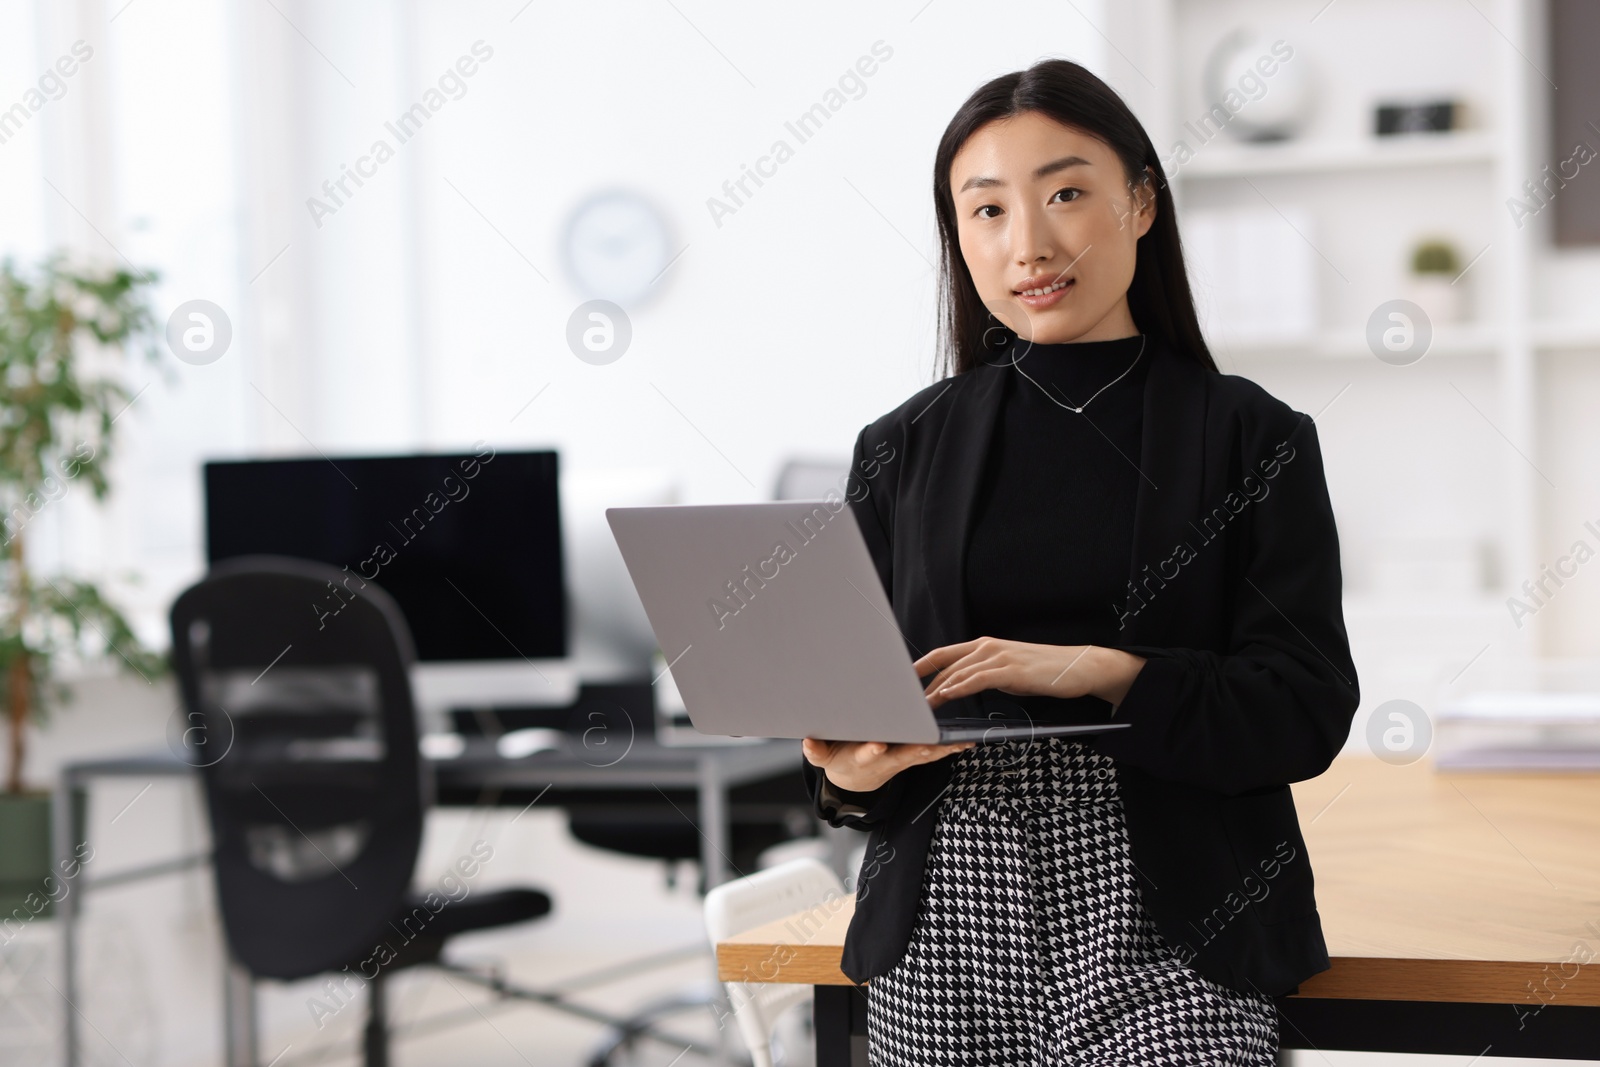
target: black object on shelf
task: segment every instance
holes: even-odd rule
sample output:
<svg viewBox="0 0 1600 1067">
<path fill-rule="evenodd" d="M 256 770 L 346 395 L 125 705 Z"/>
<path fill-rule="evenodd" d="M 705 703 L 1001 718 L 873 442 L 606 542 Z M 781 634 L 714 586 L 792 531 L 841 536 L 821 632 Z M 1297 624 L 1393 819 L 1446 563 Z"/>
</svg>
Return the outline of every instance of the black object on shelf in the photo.
<svg viewBox="0 0 1600 1067">
<path fill-rule="evenodd" d="M 1457 101 L 1443 100 L 1439 101 L 1379 105 L 1375 111 L 1375 133 L 1380 136 L 1398 135 L 1421 132 L 1447 132 L 1458 128 L 1460 105 Z"/>
</svg>

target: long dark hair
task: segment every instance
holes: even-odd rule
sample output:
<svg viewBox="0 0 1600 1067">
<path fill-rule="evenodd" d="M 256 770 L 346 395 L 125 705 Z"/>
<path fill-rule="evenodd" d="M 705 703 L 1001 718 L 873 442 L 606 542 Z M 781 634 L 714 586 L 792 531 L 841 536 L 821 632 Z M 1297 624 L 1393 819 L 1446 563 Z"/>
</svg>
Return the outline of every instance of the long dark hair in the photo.
<svg viewBox="0 0 1600 1067">
<path fill-rule="evenodd" d="M 946 373 L 961 374 L 982 363 L 982 356 L 1016 337 L 1009 328 L 995 320 L 981 300 L 960 250 L 950 177 L 953 159 L 972 134 L 990 122 L 1033 110 L 1103 141 L 1118 155 L 1130 180 L 1137 182 L 1147 166 L 1154 175 L 1156 213 L 1150 229 L 1138 240 L 1135 273 L 1128 289 L 1129 310 L 1138 329 L 1213 370 L 1218 369 L 1201 332 L 1185 267 L 1171 193 L 1159 158 L 1145 129 L 1120 97 L 1099 78 L 1079 64 L 1063 59 L 1049 59 L 990 81 L 973 93 L 952 118 L 939 144 L 934 165 L 934 196 L 941 245 L 940 284 L 942 295 L 938 326 L 940 359 Z"/>
</svg>

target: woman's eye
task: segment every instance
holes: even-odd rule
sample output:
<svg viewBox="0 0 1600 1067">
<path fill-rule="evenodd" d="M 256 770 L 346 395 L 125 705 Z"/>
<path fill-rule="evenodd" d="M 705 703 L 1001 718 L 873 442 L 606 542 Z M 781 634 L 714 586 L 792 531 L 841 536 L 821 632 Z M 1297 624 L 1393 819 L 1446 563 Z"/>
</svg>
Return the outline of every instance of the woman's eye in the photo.
<svg viewBox="0 0 1600 1067">
<path fill-rule="evenodd" d="M 1065 187 L 1054 195 L 1059 196 L 1065 193 L 1075 194 L 1073 197 L 1074 200 L 1082 196 L 1082 192 L 1080 189 L 1073 187 Z"/>
<path fill-rule="evenodd" d="M 992 218 L 995 216 L 982 214 L 991 209 L 998 211 L 999 209 L 997 205 L 989 204 L 981 206 L 974 211 L 974 215 L 981 218 Z"/>
</svg>

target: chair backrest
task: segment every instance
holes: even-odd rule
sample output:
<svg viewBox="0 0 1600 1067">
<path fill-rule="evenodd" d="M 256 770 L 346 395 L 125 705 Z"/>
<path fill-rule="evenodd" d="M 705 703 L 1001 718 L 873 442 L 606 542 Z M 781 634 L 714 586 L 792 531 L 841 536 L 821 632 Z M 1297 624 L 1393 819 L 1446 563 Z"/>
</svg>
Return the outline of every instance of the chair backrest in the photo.
<svg viewBox="0 0 1600 1067">
<path fill-rule="evenodd" d="M 835 872 L 815 857 L 801 857 L 722 884 L 709 891 L 703 904 L 708 935 L 715 942 L 845 896 L 843 884 Z"/>
<path fill-rule="evenodd" d="M 794 459 L 785 462 L 776 479 L 773 494 L 773 500 L 806 499 L 820 499 L 826 497 L 830 490 L 841 495 L 846 492 L 846 477 L 850 469 L 850 462 L 847 458 L 838 461 Z"/>
<path fill-rule="evenodd" d="M 395 932 L 390 922 L 398 915 L 416 864 L 430 785 L 421 759 L 408 669 L 415 656 L 410 633 L 394 600 L 375 584 L 325 564 L 283 557 L 255 556 L 223 561 L 177 599 L 171 609 L 172 654 L 187 720 L 188 751 L 202 771 L 215 852 L 215 879 L 225 932 L 234 957 L 258 976 L 288 980 L 370 958 Z"/>
<path fill-rule="evenodd" d="M 807 929 L 814 930 L 846 897 L 843 884 L 833 870 L 816 858 L 802 857 L 717 886 L 708 892 L 703 906 L 707 930 L 713 945 L 734 935 L 809 910 L 811 914 L 801 920 L 798 927 L 803 937 Z M 752 1056 L 754 1067 L 772 1067 L 770 1044 L 774 1024 L 781 1012 L 811 996 L 811 987 L 799 984 L 766 982 L 726 982 L 740 1032 Z"/>
</svg>

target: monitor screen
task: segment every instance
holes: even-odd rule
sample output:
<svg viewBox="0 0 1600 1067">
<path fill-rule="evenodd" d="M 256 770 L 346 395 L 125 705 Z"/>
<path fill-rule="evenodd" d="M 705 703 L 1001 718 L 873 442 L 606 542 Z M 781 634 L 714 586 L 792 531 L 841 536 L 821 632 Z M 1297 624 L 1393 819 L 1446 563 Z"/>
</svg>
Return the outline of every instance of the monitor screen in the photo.
<svg viewBox="0 0 1600 1067">
<path fill-rule="evenodd" d="M 326 562 L 377 584 L 394 597 L 409 624 L 419 661 L 540 660 L 566 657 L 567 639 L 556 452 L 550 451 L 506 452 L 484 445 L 474 453 L 348 458 L 309 458 L 207 462 L 204 468 L 208 560 L 212 563 L 241 555 L 276 554 Z"/>
</svg>

